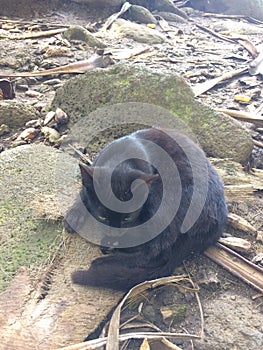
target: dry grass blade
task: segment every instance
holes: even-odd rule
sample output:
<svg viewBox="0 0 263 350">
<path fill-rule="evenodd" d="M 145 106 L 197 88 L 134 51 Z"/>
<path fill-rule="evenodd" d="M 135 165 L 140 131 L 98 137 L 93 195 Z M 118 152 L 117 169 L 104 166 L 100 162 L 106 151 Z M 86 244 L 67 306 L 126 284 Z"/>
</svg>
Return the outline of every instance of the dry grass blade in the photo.
<svg viewBox="0 0 263 350">
<path fill-rule="evenodd" d="M 100 348 L 106 344 L 106 349 L 119 350 L 119 343 L 131 339 L 146 339 L 150 342 L 154 340 L 159 340 L 166 345 L 168 349 L 177 350 L 181 350 L 165 338 L 175 338 L 189 341 L 203 338 L 204 320 L 201 304 L 197 292 L 199 289 L 194 285 L 193 281 L 185 276 L 171 276 L 150 281 L 144 282 L 134 287 L 127 293 L 114 312 L 109 325 L 108 338 L 105 337 L 84 342 L 61 348 L 59 350 L 91 350 Z M 181 333 L 174 333 L 157 331 L 155 332 L 133 332 L 119 335 L 120 323 L 120 313 L 123 306 L 127 300 L 141 293 L 150 288 L 150 289 L 168 284 L 174 284 L 181 288 L 192 291 L 196 294 L 198 304 L 200 309 L 201 321 L 202 322 L 200 335 Z M 184 282 L 190 283 L 192 287 L 181 284 Z"/>
<path fill-rule="evenodd" d="M 192 288 L 184 287 L 185 288 L 195 292 L 199 291 L 194 285 L 192 281 L 184 276 L 172 276 L 170 277 L 165 277 L 158 279 L 144 282 L 132 288 L 125 296 L 114 312 L 109 325 L 108 336 L 106 347 L 106 350 L 119 350 L 119 345 L 118 347 L 119 342 L 122 338 L 122 336 L 119 336 L 120 320 L 120 313 L 123 306 L 126 301 L 130 298 L 150 288 L 154 288 L 162 285 L 174 283 L 176 284 L 183 281 L 186 281 L 191 283 L 193 287 Z M 147 339 L 155 339 L 160 338 L 166 336 L 178 337 L 183 339 L 185 336 L 189 339 L 201 339 L 203 332 L 203 323 L 202 310 L 201 313 L 202 325 L 201 336 L 191 335 L 187 334 L 183 334 L 177 335 L 173 333 L 162 333 L 158 332 L 156 333 L 152 332 L 140 333 L 134 333 L 133 337 L 136 338 L 141 337 L 144 333 Z M 200 300 L 198 299 L 199 308 L 200 306 Z M 127 334 L 123 335 L 127 337 Z"/>
<path fill-rule="evenodd" d="M 243 68 L 241 69 L 235 70 L 228 72 L 224 74 L 219 77 L 212 79 L 200 84 L 195 85 L 192 89 L 194 93 L 195 97 L 196 97 L 211 89 L 219 83 L 232 78 L 241 74 L 247 72 L 247 68 Z"/>
<path fill-rule="evenodd" d="M 257 126 L 263 126 L 263 117 L 250 113 L 242 111 L 233 110 L 229 109 L 215 109 L 219 112 L 225 113 L 226 114 L 232 117 L 237 119 L 255 124 Z"/>
</svg>

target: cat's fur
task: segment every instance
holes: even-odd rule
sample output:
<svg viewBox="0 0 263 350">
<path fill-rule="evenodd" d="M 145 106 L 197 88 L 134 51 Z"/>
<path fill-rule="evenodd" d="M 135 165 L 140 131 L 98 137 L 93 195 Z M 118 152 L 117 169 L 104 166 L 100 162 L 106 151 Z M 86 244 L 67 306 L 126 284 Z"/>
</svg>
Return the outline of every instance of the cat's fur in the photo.
<svg viewBox="0 0 263 350">
<path fill-rule="evenodd" d="M 173 220 L 159 235 L 147 242 L 138 246 L 124 249 L 115 249 L 112 255 L 94 260 L 88 270 L 79 270 L 74 272 L 72 276 L 73 282 L 78 284 L 96 286 L 120 290 L 126 290 L 143 281 L 171 275 L 175 267 L 179 265 L 193 252 L 202 252 L 218 240 L 222 233 L 226 223 L 227 211 L 223 190 L 223 186 L 220 177 L 207 159 L 199 162 L 198 155 L 202 152 L 196 144 L 183 134 L 170 130 L 171 137 L 167 135 L 166 130 L 153 128 L 138 131 L 124 138 L 114 141 L 101 151 L 91 167 L 80 165 L 82 180 L 82 186 L 80 197 L 88 211 L 98 220 L 102 218 L 109 226 L 118 227 L 124 227 L 135 226 L 147 221 L 155 214 L 162 200 L 163 184 L 157 169 L 150 164 L 155 154 L 147 154 L 147 150 L 142 143 L 142 139 L 151 141 L 160 146 L 172 158 L 179 172 L 181 183 L 182 193 L 179 208 Z M 131 199 L 130 185 L 136 179 L 143 179 L 149 187 L 149 196 L 141 209 L 130 214 L 114 212 L 103 206 L 98 199 L 94 190 L 93 181 L 93 169 L 102 155 L 110 151 L 117 141 L 120 146 L 128 137 L 131 141 L 135 148 L 139 148 L 149 158 L 149 162 L 138 159 L 131 159 L 124 162 L 115 168 L 111 182 L 112 190 L 119 199 L 125 201 Z M 188 151 L 196 155 L 196 165 L 200 175 L 206 167 L 208 174 L 208 183 L 206 200 L 200 215 L 192 227 L 185 233 L 181 233 L 181 226 L 190 204 L 192 198 L 194 185 L 192 168 L 187 155 Z M 76 202 L 68 212 L 65 218 L 65 227 L 70 232 L 74 232 L 71 226 L 72 222 L 82 221 L 84 218 L 78 215 L 78 207 L 80 202 Z M 116 237 L 108 236 L 101 244 L 102 252 L 107 252 L 108 248 L 103 248 L 103 244 L 113 242 Z M 111 160 L 109 156 L 103 164 L 104 172 L 111 168 Z M 170 188 L 171 196 L 176 196 L 178 188 Z M 200 193 L 206 189 L 195 183 Z M 183 145 L 183 149 L 179 145 Z"/>
</svg>

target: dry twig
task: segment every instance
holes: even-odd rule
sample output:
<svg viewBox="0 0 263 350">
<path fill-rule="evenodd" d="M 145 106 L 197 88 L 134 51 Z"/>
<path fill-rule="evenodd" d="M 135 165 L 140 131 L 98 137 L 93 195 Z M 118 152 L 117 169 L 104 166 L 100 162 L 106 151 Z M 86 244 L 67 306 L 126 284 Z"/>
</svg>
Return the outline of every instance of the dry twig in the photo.
<svg viewBox="0 0 263 350">
<path fill-rule="evenodd" d="M 10 40 L 16 40 L 33 39 L 43 37 L 56 35 L 61 33 L 67 30 L 69 28 L 61 28 L 59 29 L 53 29 L 51 30 L 34 32 L 26 33 L 19 35 L 20 34 L 12 35 L 5 35 L 1 34 L 0 36 L 3 38 L 6 38 Z"/>
<path fill-rule="evenodd" d="M 237 119 L 255 124 L 257 126 L 263 126 L 263 117 L 250 113 L 242 111 L 233 110 L 229 109 L 215 109 L 219 112 L 225 113 L 226 114 L 232 117 Z"/>
<path fill-rule="evenodd" d="M 1 74 L 0 72 L 0 77 L 10 78 L 21 77 L 27 77 L 46 76 L 56 74 L 82 73 L 89 71 L 96 68 L 105 68 L 113 62 L 110 56 L 106 55 L 107 56 L 102 56 L 97 54 L 93 54 L 89 59 L 76 62 L 66 65 L 46 70 L 41 71 L 25 72 L 10 74 Z"/>
<path fill-rule="evenodd" d="M 243 68 L 235 70 L 225 73 L 219 77 L 209 80 L 203 83 L 199 84 L 196 85 L 192 88 L 195 96 L 196 97 L 211 89 L 218 84 L 226 80 L 228 80 L 239 75 L 244 73 L 248 71 L 248 69 L 246 68 Z"/>
</svg>

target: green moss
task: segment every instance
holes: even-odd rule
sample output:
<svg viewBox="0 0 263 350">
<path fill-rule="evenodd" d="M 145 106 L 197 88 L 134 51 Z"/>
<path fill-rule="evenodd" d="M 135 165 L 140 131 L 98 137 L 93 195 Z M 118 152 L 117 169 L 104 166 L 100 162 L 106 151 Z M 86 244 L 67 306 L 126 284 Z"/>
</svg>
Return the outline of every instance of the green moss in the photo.
<svg viewBox="0 0 263 350">
<path fill-rule="evenodd" d="M 30 210 L 26 208 L 16 209 L 11 204 L 1 203 L 0 212 L 0 282 L 0 291 L 4 290 L 11 281 L 18 269 L 23 266 L 29 268 L 38 266 L 47 263 L 50 257 L 62 239 L 61 230 L 62 232 L 62 225 L 58 222 L 51 222 L 44 220 L 34 219 L 30 219 Z"/>
</svg>

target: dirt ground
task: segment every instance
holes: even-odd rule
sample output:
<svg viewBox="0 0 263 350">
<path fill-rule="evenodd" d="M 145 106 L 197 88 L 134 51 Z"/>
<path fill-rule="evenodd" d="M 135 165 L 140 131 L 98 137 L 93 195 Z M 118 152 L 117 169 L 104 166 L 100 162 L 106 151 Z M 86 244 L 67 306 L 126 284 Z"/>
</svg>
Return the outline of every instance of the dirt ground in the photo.
<svg viewBox="0 0 263 350">
<path fill-rule="evenodd" d="M 203 341 L 195 341 L 193 346 L 189 341 L 175 340 L 176 345 L 183 349 L 209 350 L 250 349 L 250 350 L 263 348 L 263 308 L 262 297 L 257 297 L 257 292 L 202 255 L 195 258 L 176 272 L 184 274 L 187 272 L 200 287 L 199 296 L 204 309 L 205 337 Z M 191 23 L 177 23 L 174 29 L 179 32 L 170 42 L 153 45 L 147 54 L 129 60 L 137 64 L 144 65 L 157 70 L 170 70 L 182 76 L 192 85 L 203 82 L 230 70 L 245 67 L 250 56 L 244 47 L 221 40 L 202 30 Z M 199 309 L 194 293 L 172 286 L 165 286 L 141 295 L 126 306 L 122 321 L 133 319 L 134 324 L 143 329 L 152 330 L 157 327 L 168 332 L 183 332 L 200 334 L 201 327 Z M 0 73 L 27 72 L 43 68 L 47 69 L 90 57 L 94 50 L 82 42 L 71 43 L 67 48 L 61 35 L 35 39 L 9 40 L 0 37 L 2 49 L 0 55 Z M 45 30 L 78 24 L 94 31 L 102 25 L 111 12 L 106 10 L 87 9 L 86 6 L 68 1 L 49 2 L 47 7 L 40 4 L 33 9 L 28 6 L 13 8 L 7 7 L 1 15 L 1 28 L 13 33 L 23 33 L 24 31 Z M 199 100 L 215 108 L 236 108 L 237 110 L 253 112 L 262 110 L 263 96 L 261 92 L 263 87 L 262 76 L 254 76 L 242 75 L 200 96 Z M 73 76 L 68 74 L 58 76 L 17 79 L 16 100 L 29 101 L 33 104 L 42 104 L 43 117 L 55 94 L 55 89 Z M 262 210 L 263 206 L 262 192 L 250 202 L 236 201 L 228 202 L 231 211 L 244 217 L 260 231 L 263 226 Z M 224 19 L 213 17 L 203 17 L 199 12 L 191 11 L 191 18 L 199 24 L 207 28 L 224 31 Z M 116 38 L 106 32 L 101 39 L 107 44 L 107 50 L 129 48 L 139 45 L 127 38 Z M 252 250 L 244 255 L 248 258 L 253 258 L 255 254 L 263 252 L 262 243 L 257 243 L 254 236 L 228 227 L 227 232 L 246 239 L 252 243 Z M 22 129 L 18 129 L 0 137 L 0 147 L 3 151 L 9 148 Z M 258 131 L 252 124 L 244 123 L 244 127 L 250 131 L 255 140 L 263 141 L 262 129 Z M 255 146 L 254 155 L 254 163 L 259 169 L 263 169 L 262 150 Z M 250 95 L 252 103 L 242 103 L 234 100 L 234 95 Z M 262 43 L 262 33 L 246 35 L 256 45 Z M 64 47 L 63 54 L 53 54 L 47 49 L 54 46 Z M 167 349 L 163 343 L 151 343 L 151 349 Z M 135 341 L 127 345 L 129 349 L 139 349 L 140 345 Z M 34 142 L 39 143 L 44 142 L 43 138 L 38 138 Z M 29 94 L 28 90 L 38 92 Z"/>
</svg>

